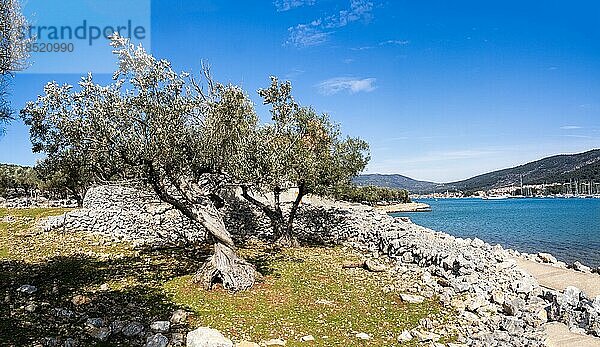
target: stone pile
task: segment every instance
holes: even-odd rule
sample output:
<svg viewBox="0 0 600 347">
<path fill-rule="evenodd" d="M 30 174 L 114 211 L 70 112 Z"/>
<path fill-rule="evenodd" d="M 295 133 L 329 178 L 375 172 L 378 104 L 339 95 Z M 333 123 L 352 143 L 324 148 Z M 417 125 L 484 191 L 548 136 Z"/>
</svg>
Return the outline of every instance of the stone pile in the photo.
<svg viewBox="0 0 600 347">
<path fill-rule="evenodd" d="M 516 262 L 511 258 L 510 253 L 499 246 L 491 246 L 478 239 L 462 239 L 423 228 L 413 224 L 397 221 L 380 233 L 379 248 L 381 252 L 397 259 L 404 264 L 415 265 L 423 270 L 422 280 L 423 285 L 419 290 L 423 292 L 432 292 L 439 297 L 442 303 L 456 309 L 460 325 L 456 328 L 461 342 L 475 346 L 542 346 L 544 336 L 540 326 L 547 321 L 546 309 L 547 303 L 540 297 L 542 290 L 533 278 L 516 267 Z"/>
<path fill-rule="evenodd" d="M 548 290 L 544 292 L 543 297 L 550 305 L 548 309 L 548 318 L 553 321 L 565 322 L 571 330 L 583 334 L 588 334 L 600 337 L 600 296 L 593 298 L 588 298 L 586 294 L 575 287 L 570 286 L 562 293 L 556 291 Z"/>
<path fill-rule="evenodd" d="M 179 310 L 174 312 L 170 320 L 166 321 L 157 321 L 153 322 L 148 326 L 136 321 L 106 321 L 101 318 L 86 318 L 84 325 L 84 332 L 95 340 L 103 342 L 117 338 L 126 341 L 131 345 L 142 345 L 146 347 L 151 347 L 184 346 L 185 342 L 186 321 L 174 320 L 186 312 Z M 47 338 L 42 345 L 47 346 L 66 346 L 66 341 L 52 338 Z M 75 313 L 66 309 L 57 311 L 57 315 L 67 316 L 65 315 L 75 316 Z M 76 340 L 70 339 L 73 346 L 78 345 Z"/>
<path fill-rule="evenodd" d="M 78 206 L 75 200 L 64 199 L 60 200 L 53 200 L 45 198 L 46 197 L 38 197 L 31 198 L 25 197 L 18 197 L 8 198 L 8 199 L 0 197 L 0 207 L 5 208 L 53 208 L 57 207 L 62 208 L 74 208 Z"/>
<path fill-rule="evenodd" d="M 155 194 L 129 187 L 117 186 L 101 186 L 90 189 L 87 193 L 82 208 L 57 216 L 45 218 L 38 227 L 45 231 L 56 229 L 74 230 L 99 234 L 111 240 L 117 241 L 126 240 L 141 244 L 159 245 L 163 244 L 200 243 L 205 241 L 207 233 L 203 227 L 192 222 L 168 204 L 161 202 Z M 295 234 L 302 240 L 313 243 L 330 244 L 337 244 L 350 238 L 361 237 L 374 233 L 379 225 L 359 223 L 362 213 L 355 215 L 355 211 L 365 213 L 370 217 L 370 221 L 375 222 L 386 216 L 362 205 L 327 202 L 315 204 L 306 203 L 300 207 L 294 229 Z M 226 205 L 223 212 L 224 221 L 228 231 L 239 241 L 250 237 L 269 239 L 273 236 L 270 220 L 257 208 L 237 195 L 232 194 L 226 198 Z M 284 206 L 284 210 L 289 209 L 289 204 Z"/>
</svg>

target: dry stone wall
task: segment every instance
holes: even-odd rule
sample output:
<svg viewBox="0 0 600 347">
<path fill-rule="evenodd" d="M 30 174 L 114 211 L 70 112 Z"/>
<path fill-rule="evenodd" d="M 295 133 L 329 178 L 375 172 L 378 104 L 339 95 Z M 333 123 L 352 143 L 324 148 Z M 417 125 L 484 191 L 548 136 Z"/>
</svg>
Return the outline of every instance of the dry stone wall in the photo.
<svg viewBox="0 0 600 347">
<path fill-rule="evenodd" d="M 83 208 L 69 212 L 62 216 L 52 217 L 44 221 L 42 228 L 47 229 L 61 228 L 100 234 L 115 240 L 128 240 L 143 244 L 161 244 L 168 243 L 175 244 L 189 242 L 200 243 L 206 241 L 207 233 L 203 227 L 189 220 L 168 204 L 161 202 L 155 194 L 130 187 L 108 185 L 91 188 L 85 196 Z M 373 217 L 380 216 L 385 217 L 369 208 L 358 204 L 335 203 L 331 201 L 307 198 L 308 202 L 302 205 L 299 209 L 295 231 L 301 240 L 320 243 L 339 243 L 355 236 L 373 234 L 374 224 L 359 223 L 360 212 L 368 213 Z M 224 220 L 228 230 L 238 241 L 253 237 L 270 239 L 272 235 L 270 220 L 257 208 L 233 192 L 226 199 L 226 205 L 223 212 Z"/>
<path fill-rule="evenodd" d="M 83 208 L 69 212 L 62 216 L 54 217 L 46 221 L 44 228 L 51 228 L 62 227 L 66 229 L 100 234 L 114 240 L 127 240 L 142 244 L 167 242 L 176 244 L 189 240 L 200 243 L 206 239 L 206 231 L 200 226 L 190 221 L 169 205 L 161 202 L 155 195 L 148 192 L 143 192 L 134 188 L 119 186 L 99 186 L 89 190 L 84 200 Z"/>
</svg>

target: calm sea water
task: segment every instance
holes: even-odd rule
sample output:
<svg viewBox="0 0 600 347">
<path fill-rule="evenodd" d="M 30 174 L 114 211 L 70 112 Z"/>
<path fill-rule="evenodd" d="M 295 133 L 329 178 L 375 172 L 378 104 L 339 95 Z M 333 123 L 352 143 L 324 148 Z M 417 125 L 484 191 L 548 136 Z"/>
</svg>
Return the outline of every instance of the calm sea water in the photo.
<svg viewBox="0 0 600 347">
<path fill-rule="evenodd" d="M 423 199 L 418 201 L 431 205 L 433 212 L 405 213 L 394 214 L 394 216 L 408 216 L 414 223 L 439 231 L 443 231 L 455 236 L 472 238 L 477 237 L 493 245 L 500 244 L 505 247 L 528 253 L 547 252 L 552 253 L 560 260 L 570 263 L 577 260 L 589 266 L 600 266 L 600 199 L 519 199 L 497 200 L 465 199 Z"/>
</svg>

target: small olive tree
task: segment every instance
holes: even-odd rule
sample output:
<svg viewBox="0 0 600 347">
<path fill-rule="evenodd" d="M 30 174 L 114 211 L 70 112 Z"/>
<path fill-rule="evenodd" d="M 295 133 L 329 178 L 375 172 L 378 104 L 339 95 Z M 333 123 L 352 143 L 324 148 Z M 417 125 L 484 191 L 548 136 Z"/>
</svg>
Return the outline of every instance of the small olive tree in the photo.
<svg viewBox="0 0 600 347">
<path fill-rule="evenodd" d="M 55 153 L 50 155 L 36 163 L 35 170 L 39 177 L 42 190 L 48 193 L 60 193 L 76 200 L 78 207 L 82 207 L 86 193 L 93 183 L 95 178 L 93 172 L 89 166 L 88 159 L 83 151 L 75 152 L 70 150 L 66 150 L 59 153 Z M 32 139 L 35 137 L 35 133 L 31 135 Z"/>
<path fill-rule="evenodd" d="M 338 127 L 331 123 L 327 115 L 319 115 L 311 108 L 298 106 L 291 94 L 291 86 L 289 82 L 281 83 L 273 76 L 269 88 L 259 90 L 259 94 L 263 99 L 265 104 L 271 105 L 272 123 L 264 125 L 257 130 L 253 150 L 248 151 L 250 165 L 240 181 L 248 183 L 242 186 L 242 194 L 244 198 L 259 208 L 270 219 L 276 243 L 287 248 L 299 245 L 297 238 L 293 233 L 293 224 L 303 197 L 310 193 L 326 195 L 337 185 L 349 183 L 350 179 L 362 171 L 368 162 L 368 145 L 365 141 L 355 138 L 343 138 Z M 292 187 L 297 188 L 298 192 L 286 216 L 281 201 L 281 193 Z M 272 203 L 262 201 L 250 194 L 253 187 L 260 191 L 273 193 Z"/>
<path fill-rule="evenodd" d="M 23 70 L 27 67 L 27 59 L 29 56 L 26 46 L 32 40 L 25 36 L 25 30 L 28 24 L 22 13 L 20 4 L 18 0 L 2 0 L 0 3 L 0 123 L 8 122 L 12 117 L 12 113 L 7 98 L 7 90 L 10 79 L 15 72 Z"/>
<path fill-rule="evenodd" d="M 36 191 L 40 188 L 40 182 L 34 170 L 30 167 L 7 164 L 0 165 L 0 196 L 9 197 L 32 197 Z"/>
<path fill-rule="evenodd" d="M 224 287 L 232 291 L 247 289 L 253 285 L 257 274 L 254 267 L 237 256 L 234 242 L 226 229 L 219 209 L 223 204 L 220 194 L 229 176 L 239 170 L 245 144 L 256 124 L 252 103 L 240 88 L 213 83 L 207 72 L 207 86 L 205 90 L 189 74 L 175 72 L 168 61 L 156 59 L 142 48 L 133 46 L 127 39 L 116 36 L 111 40 L 120 65 L 114 76 L 115 82 L 107 86 L 97 85 L 90 74 L 81 80 L 80 91 L 73 91 L 71 86 L 62 86 L 52 83 L 46 87 L 45 94 L 35 102 L 28 103 L 23 113 L 31 124 L 40 124 L 55 117 L 68 119 L 72 127 L 80 127 L 82 136 L 72 143 L 64 133 L 71 129 L 55 127 L 44 130 L 42 137 L 57 135 L 66 141 L 65 148 L 86 153 L 91 166 L 107 180 L 128 180 L 149 186 L 161 200 L 171 205 L 185 216 L 204 227 L 214 245 L 214 253 L 200 268 L 193 279 L 209 290 L 216 281 L 221 281 Z"/>
<path fill-rule="evenodd" d="M 25 124 L 29 126 L 30 137 L 33 153 L 45 153 L 45 158 L 39 161 L 35 168 L 45 187 L 52 189 L 63 189 L 69 192 L 71 196 L 75 198 L 79 206 L 81 206 L 86 193 L 96 178 L 106 180 L 108 168 L 105 162 L 97 160 L 97 156 L 89 154 L 93 148 L 89 135 L 92 131 L 90 120 L 84 112 L 83 100 L 77 100 L 78 94 L 71 93 L 72 87 L 68 86 L 61 86 L 53 81 L 45 86 L 45 96 L 39 99 L 37 104 L 29 104 L 20 112 Z"/>
</svg>

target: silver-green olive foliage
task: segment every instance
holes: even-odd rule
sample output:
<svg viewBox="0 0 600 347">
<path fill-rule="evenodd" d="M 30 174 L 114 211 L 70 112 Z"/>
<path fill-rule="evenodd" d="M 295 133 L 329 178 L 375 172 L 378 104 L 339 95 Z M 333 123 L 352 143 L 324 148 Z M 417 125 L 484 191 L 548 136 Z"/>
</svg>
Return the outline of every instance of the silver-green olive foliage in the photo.
<svg viewBox="0 0 600 347">
<path fill-rule="evenodd" d="M 26 125 L 30 126 L 30 137 L 33 152 L 46 154 L 45 158 L 39 161 L 36 166 L 36 170 L 44 184 L 43 186 L 52 190 L 66 190 L 81 204 L 87 190 L 95 178 L 94 173 L 102 180 L 106 175 L 107 167 L 104 161 L 99 158 L 101 154 L 94 155 L 90 134 L 92 130 L 90 120 L 83 110 L 82 100 L 83 94 L 72 93 L 72 87 L 68 85 L 61 86 L 52 81 L 45 86 L 43 95 L 34 103 L 30 101 L 20 113 Z"/>
<path fill-rule="evenodd" d="M 26 48 L 31 41 L 25 34 L 28 24 L 22 13 L 20 4 L 18 0 L 2 0 L 0 3 L 0 123 L 3 123 L 11 119 L 11 113 L 10 104 L 7 98 L 8 90 L 10 79 L 15 72 L 23 70 L 27 67 L 27 61 L 29 54 Z"/>
<path fill-rule="evenodd" d="M 27 59 L 29 56 L 26 45 L 32 40 L 25 35 L 28 24 L 22 13 L 21 6 L 18 0 L 2 0 L 0 3 L 0 76 L 22 70 L 27 66 Z"/>
<path fill-rule="evenodd" d="M 299 205 L 306 194 L 329 195 L 337 186 L 347 184 L 364 169 L 369 159 L 367 143 L 361 139 L 342 136 L 338 126 L 332 123 L 326 114 L 319 114 L 312 108 L 301 106 L 292 98 L 290 82 L 280 82 L 276 77 L 272 77 L 270 87 L 257 91 L 266 104 L 271 106 L 272 123 L 258 127 L 254 150 L 248 152 L 254 157 L 247 161 L 251 164 L 242 181 L 250 183 L 258 190 L 273 192 L 274 204 L 269 205 L 253 198 L 249 192 L 249 186 L 243 186 L 243 197 L 260 207 L 271 220 L 277 242 L 285 246 L 297 245 L 293 232 L 293 224 Z M 288 214 L 285 218 L 279 197 L 282 191 L 292 187 L 298 189 L 298 194 Z"/>
<path fill-rule="evenodd" d="M 33 147 L 47 153 L 49 157 L 58 157 L 70 153 L 85 154 L 88 166 L 100 179 L 143 183 L 152 188 L 158 196 L 188 217 L 204 226 L 215 243 L 215 254 L 204 264 L 194 278 L 208 289 L 219 279 L 227 289 L 234 291 L 248 288 L 254 283 L 255 273 L 254 267 L 237 257 L 233 241 L 225 226 L 217 209 L 222 203 L 219 194 L 224 183 L 244 167 L 240 163 L 257 120 L 252 104 L 245 93 L 238 87 L 214 83 L 207 74 L 204 90 L 189 74 L 175 72 L 168 61 L 156 59 L 141 47 L 135 47 L 126 39 L 114 36 L 112 42 L 119 66 L 113 77 L 115 82 L 105 87 L 95 83 L 91 74 L 81 79 L 77 92 L 73 87 L 51 83 L 46 86 L 44 95 L 29 103 L 21 113 L 31 126 Z"/>
</svg>

